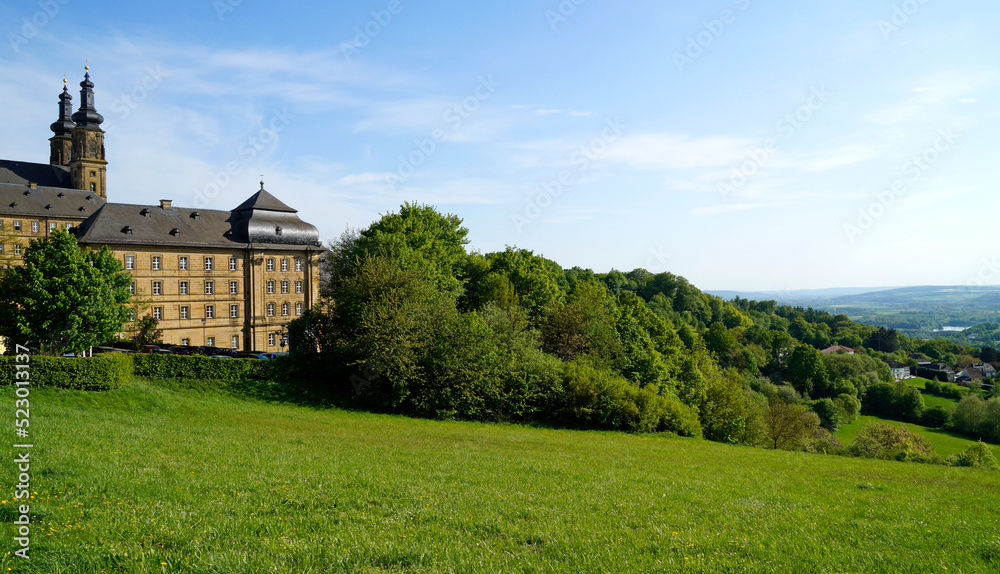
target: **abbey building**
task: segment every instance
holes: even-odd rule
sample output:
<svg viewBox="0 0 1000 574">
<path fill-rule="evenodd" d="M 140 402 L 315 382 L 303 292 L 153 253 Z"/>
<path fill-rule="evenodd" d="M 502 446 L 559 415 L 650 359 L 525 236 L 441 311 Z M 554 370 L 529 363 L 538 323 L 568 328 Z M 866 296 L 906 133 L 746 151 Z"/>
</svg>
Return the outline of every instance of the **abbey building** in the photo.
<svg viewBox="0 0 1000 574">
<path fill-rule="evenodd" d="M 262 187 L 231 211 L 175 207 L 170 200 L 161 200 L 157 206 L 108 202 L 103 118 L 96 110 L 89 70 L 80 84 L 80 107 L 73 113 L 72 97 L 65 85 L 59 100 L 59 117 L 51 126 L 49 164 L 0 160 L 0 258 L 13 263 L 31 238 L 46 236 L 57 228 L 73 232 L 83 247 L 108 246 L 133 276 L 132 288 L 139 313 L 158 319 L 165 343 L 173 345 L 205 345 L 255 351 L 281 351 L 286 324 L 318 301 L 321 248 L 317 228 L 299 218 L 296 212 Z"/>
</svg>

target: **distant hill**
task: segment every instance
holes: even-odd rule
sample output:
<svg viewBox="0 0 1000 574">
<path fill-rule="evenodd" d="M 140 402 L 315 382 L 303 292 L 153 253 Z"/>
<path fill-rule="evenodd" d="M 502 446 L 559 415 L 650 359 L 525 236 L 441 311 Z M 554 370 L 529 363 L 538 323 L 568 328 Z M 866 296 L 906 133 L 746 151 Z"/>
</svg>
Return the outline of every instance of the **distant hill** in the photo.
<svg viewBox="0 0 1000 574">
<path fill-rule="evenodd" d="M 787 303 L 807 301 L 820 301 L 833 299 L 838 297 L 873 293 L 896 288 L 888 287 L 851 287 L 843 288 L 809 289 L 774 291 L 711 290 L 706 290 L 705 292 L 719 297 L 728 300 L 738 297 L 755 301 L 774 300 L 780 303 Z"/>
</svg>

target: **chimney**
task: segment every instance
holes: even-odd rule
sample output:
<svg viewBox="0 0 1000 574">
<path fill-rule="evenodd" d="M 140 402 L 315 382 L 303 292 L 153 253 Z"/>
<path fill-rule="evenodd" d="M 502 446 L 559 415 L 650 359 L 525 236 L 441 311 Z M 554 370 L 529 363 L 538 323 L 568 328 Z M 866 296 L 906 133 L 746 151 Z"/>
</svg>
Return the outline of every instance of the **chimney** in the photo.
<svg viewBox="0 0 1000 574">
<path fill-rule="evenodd" d="M 161 209 L 168 210 L 172 209 L 172 200 L 162 199 L 160 201 L 160 205 Z"/>
</svg>

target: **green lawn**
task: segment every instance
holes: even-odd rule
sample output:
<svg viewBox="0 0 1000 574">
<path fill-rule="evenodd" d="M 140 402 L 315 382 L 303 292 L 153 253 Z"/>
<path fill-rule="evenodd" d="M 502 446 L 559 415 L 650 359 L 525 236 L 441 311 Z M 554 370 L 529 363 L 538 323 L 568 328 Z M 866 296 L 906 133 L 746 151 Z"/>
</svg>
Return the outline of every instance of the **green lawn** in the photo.
<svg viewBox="0 0 1000 574">
<path fill-rule="evenodd" d="M 33 526 L 30 563 L 12 556 L 11 489 L 0 504 L 6 548 L 0 570 L 53 574 L 198 572 L 203 573 L 481 573 L 785 572 L 997 572 L 1000 567 L 1000 472 L 734 447 L 699 440 L 435 421 L 245 401 L 211 392 L 177 391 L 143 383 L 106 393 L 37 389 L 31 396 Z M 0 464 L 9 483 L 15 475 L 10 455 Z"/>
</svg>

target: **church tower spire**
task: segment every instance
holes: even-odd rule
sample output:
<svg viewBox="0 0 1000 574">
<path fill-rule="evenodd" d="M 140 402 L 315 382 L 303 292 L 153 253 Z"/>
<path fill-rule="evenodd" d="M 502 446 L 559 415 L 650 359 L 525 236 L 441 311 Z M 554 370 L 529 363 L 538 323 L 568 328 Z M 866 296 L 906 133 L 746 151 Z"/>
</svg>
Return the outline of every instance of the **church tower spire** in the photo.
<svg viewBox="0 0 1000 574">
<path fill-rule="evenodd" d="M 101 198 L 106 200 L 106 164 L 104 142 L 104 132 L 99 126 L 105 119 L 95 110 L 93 85 L 89 76 L 89 66 L 85 66 L 85 80 L 80 83 L 81 89 L 80 95 L 81 99 L 80 108 L 71 118 L 75 125 L 72 131 L 72 145 L 70 167 L 72 184 L 74 188 L 96 192 Z"/>
<path fill-rule="evenodd" d="M 51 124 L 50 128 L 54 135 L 50 140 L 50 165 L 68 166 L 71 158 L 72 136 L 72 131 L 76 124 L 71 119 L 72 109 L 72 97 L 68 91 L 66 79 L 64 78 L 63 90 L 59 97 L 59 116 L 57 121 Z"/>
</svg>

